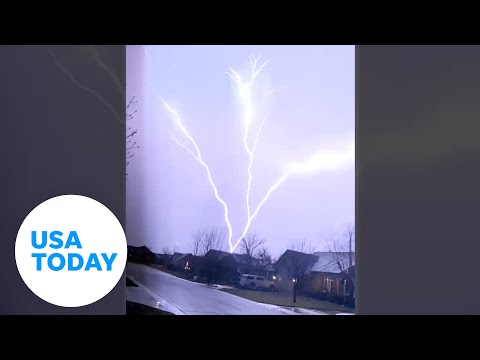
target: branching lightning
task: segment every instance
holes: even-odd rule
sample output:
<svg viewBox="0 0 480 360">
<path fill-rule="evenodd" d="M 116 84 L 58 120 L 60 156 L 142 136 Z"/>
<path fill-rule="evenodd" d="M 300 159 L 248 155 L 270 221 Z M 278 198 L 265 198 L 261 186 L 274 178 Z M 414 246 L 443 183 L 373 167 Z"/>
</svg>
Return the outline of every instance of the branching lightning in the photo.
<svg viewBox="0 0 480 360">
<path fill-rule="evenodd" d="M 113 105 L 109 102 L 101 95 L 96 91 L 86 86 L 77 80 L 73 74 L 65 67 L 60 63 L 54 53 L 49 49 L 48 51 L 55 65 L 65 74 L 66 74 L 71 81 L 80 88 L 94 96 L 102 102 L 113 114 L 120 122 L 125 123 L 125 118 L 120 117 L 116 111 Z"/>
<path fill-rule="evenodd" d="M 240 75 L 230 67 L 226 74 L 234 81 L 237 87 L 241 101 L 242 99 L 244 110 L 244 116 L 243 120 L 244 126 L 244 134 L 243 141 L 244 147 L 248 155 L 249 159 L 247 170 L 248 178 L 246 196 L 247 222 L 241 235 L 234 245 L 230 240 L 229 242 L 231 252 L 233 252 L 248 231 L 253 220 L 263 205 L 268 199 L 271 193 L 286 179 L 287 175 L 282 176 L 268 191 L 255 210 L 252 216 L 250 202 L 251 184 L 253 179 L 252 170 L 256 147 L 258 143 L 259 137 L 266 120 L 266 114 L 262 123 L 257 132 L 257 135 L 253 147 L 250 147 L 248 140 L 253 114 L 251 88 L 256 78 L 264 67 L 268 64 L 268 60 L 264 62 L 258 68 L 257 65 L 261 57 L 250 56 L 251 77 L 247 82 L 243 81 Z M 278 89 L 274 89 L 264 94 L 268 96 L 272 95 Z"/>
<path fill-rule="evenodd" d="M 89 45 L 88 48 L 89 51 L 92 55 L 95 61 L 105 72 L 111 79 L 112 80 L 123 97 L 126 97 L 125 87 L 124 85 L 116 75 L 114 70 L 104 62 L 97 48 L 93 45 Z"/>
<path fill-rule="evenodd" d="M 270 96 L 277 92 L 280 92 L 281 89 L 285 89 L 287 87 L 283 86 L 282 87 L 273 89 L 263 94 L 266 96 Z"/>
<path fill-rule="evenodd" d="M 249 157 L 248 168 L 247 167 L 248 179 L 246 196 L 247 218 L 249 222 L 251 218 L 250 201 L 251 184 L 253 178 L 251 170 L 254 160 L 255 151 L 261 131 L 266 119 L 266 115 L 257 133 L 257 135 L 253 147 L 250 147 L 248 140 L 249 133 L 251 125 L 253 112 L 252 107 L 252 101 L 251 88 L 255 79 L 260 72 L 267 64 L 268 60 L 257 68 L 258 61 L 260 60 L 260 55 L 258 58 L 250 56 L 251 76 L 250 80 L 247 82 L 242 81 L 241 76 L 229 66 L 230 71 L 225 73 L 236 83 L 238 88 L 240 97 L 243 102 L 244 108 L 244 117 L 243 122 L 245 127 L 244 132 L 243 143 L 246 151 Z M 232 248 L 232 244 L 230 242 L 230 248 Z"/>
<path fill-rule="evenodd" d="M 172 109 L 163 97 L 160 97 L 165 107 L 169 113 L 171 118 L 184 135 L 190 142 L 194 146 L 195 152 L 182 143 L 170 133 L 170 135 L 174 141 L 192 155 L 192 157 L 200 163 L 204 168 L 207 174 L 208 180 L 214 192 L 216 198 L 222 205 L 224 209 L 224 217 L 226 224 L 228 228 L 228 238 L 231 239 L 232 237 L 232 229 L 229 218 L 229 214 L 228 207 L 226 203 L 220 196 L 217 188 L 214 182 L 209 168 L 202 158 L 201 152 L 198 146 L 183 124 L 179 115 L 174 109 Z"/>
<path fill-rule="evenodd" d="M 214 192 L 216 198 L 222 205 L 224 209 L 224 216 L 228 229 L 228 243 L 232 254 L 246 235 L 253 221 L 263 206 L 268 200 L 273 192 L 283 184 L 289 176 L 311 174 L 322 171 L 333 171 L 350 164 L 354 161 L 354 147 L 353 142 L 345 152 L 330 152 L 320 151 L 304 161 L 289 164 L 276 182 L 272 184 L 258 204 L 253 212 L 251 208 L 250 196 L 253 178 L 252 170 L 257 146 L 261 132 L 267 119 L 266 115 L 257 130 L 253 145 L 249 144 L 249 137 L 254 117 L 254 113 L 251 90 L 255 80 L 262 70 L 267 65 L 268 60 L 259 65 L 260 56 L 250 56 L 250 76 L 248 81 L 242 79 L 241 75 L 229 66 L 229 72 L 225 72 L 234 82 L 237 88 L 239 97 L 243 106 L 243 123 L 244 127 L 243 140 L 243 145 L 248 156 L 247 172 L 248 176 L 246 196 L 246 203 L 247 221 L 239 238 L 233 244 L 232 239 L 233 232 L 229 218 L 228 206 L 224 200 L 219 196 L 217 188 L 213 181 L 209 168 L 202 158 L 199 148 L 183 124 L 177 112 L 173 110 L 162 97 L 163 103 L 175 124 L 194 147 L 194 152 L 171 134 L 174 141 L 192 155 L 206 170 L 209 182 Z M 263 95 L 269 96 L 280 90 L 274 89 Z"/>
<path fill-rule="evenodd" d="M 254 114 L 253 110 L 251 89 L 256 78 L 267 64 L 268 60 L 257 66 L 261 57 L 250 56 L 250 78 L 248 82 L 243 81 L 239 73 L 229 67 L 227 74 L 237 85 L 240 99 L 243 104 L 244 112 L 243 121 L 244 125 L 243 144 L 249 159 L 247 169 L 248 178 L 246 197 L 247 222 L 240 237 L 234 245 L 232 241 L 233 232 L 229 217 L 228 206 L 220 195 L 212 177 L 209 167 L 203 159 L 200 149 L 185 127 L 178 113 L 170 107 L 164 98 L 160 97 L 171 118 L 182 133 L 190 142 L 195 151 L 182 143 L 170 133 L 171 138 L 182 148 L 186 150 L 205 169 L 209 183 L 213 190 L 215 197 L 224 209 L 224 219 L 228 229 L 228 239 L 230 250 L 233 253 L 250 228 L 252 222 L 271 195 L 287 178 L 293 175 L 306 175 L 321 171 L 330 171 L 335 170 L 354 161 L 354 147 L 352 143 L 345 153 L 325 152 L 318 152 L 306 161 L 290 164 L 276 182 L 270 187 L 253 212 L 251 211 L 250 200 L 251 187 L 253 179 L 252 169 L 256 149 L 262 129 L 267 119 L 266 114 L 257 131 L 253 146 L 249 145 L 249 136 Z M 73 74 L 59 62 L 53 52 L 49 49 L 49 53 L 55 64 L 72 82 L 98 99 L 109 109 L 118 120 L 123 122 L 122 118 L 117 114 L 113 106 L 104 97 L 94 90 L 89 88 L 77 80 Z M 89 46 L 89 50 L 97 64 L 107 73 L 124 96 L 124 88 L 112 69 L 104 63 L 97 49 L 93 46 Z M 270 96 L 286 87 L 281 87 L 264 93 L 265 96 Z M 148 62 L 149 67 L 151 67 L 151 57 L 146 47 L 143 46 Z"/>
</svg>

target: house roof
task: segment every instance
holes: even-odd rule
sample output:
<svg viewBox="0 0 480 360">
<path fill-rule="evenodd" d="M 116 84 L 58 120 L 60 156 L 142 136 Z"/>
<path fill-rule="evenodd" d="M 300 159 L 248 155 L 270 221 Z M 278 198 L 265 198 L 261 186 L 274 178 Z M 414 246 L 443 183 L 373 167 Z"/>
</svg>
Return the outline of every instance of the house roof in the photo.
<svg viewBox="0 0 480 360">
<path fill-rule="evenodd" d="M 253 257 L 251 258 L 246 254 L 231 254 L 231 255 L 236 262 L 240 264 L 247 265 L 249 264 L 253 266 L 259 266 L 260 264 L 261 263 L 257 259 Z"/>
<path fill-rule="evenodd" d="M 317 252 L 313 254 L 319 258 L 313 266 L 312 265 L 311 271 L 316 272 L 340 273 L 350 267 L 349 252 Z M 355 253 L 352 253 L 352 265 L 355 266 Z"/>
<path fill-rule="evenodd" d="M 142 246 L 138 247 L 130 245 L 127 245 L 127 248 L 129 252 L 136 253 L 146 253 L 153 254 L 153 252 L 146 246 Z"/>
<path fill-rule="evenodd" d="M 158 259 L 163 259 L 170 260 L 171 256 L 172 255 L 166 254 L 153 253 L 154 257 Z"/>
<path fill-rule="evenodd" d="M 192 255 L 192 259 L 197 262 L 199 262 L 197 261 L 201 262 L 206 260 L 204 256 L 194 255 Z"/>
<path fill-rule="evenodd" d="M 255 266 L 259 266 L 261 264 L 260 263 L 257 258 L 252 258 L 250 260 L 247 254 L 231 254 L 231 253 L 218 250 L 216 250 L 210 249 L 205 256 L 207 258 L 212 258 L 218 261 L 225 259 L 229 257 L 235 261 L 236 263 L 245 265 L 248 264 Z"/>
<path fill-rule="evenodd" d="M 216 260 L 220 260 L 229 254 L 230 253 L 218 250 L 210 249 L 205 255 L 205 257 L 212 258 Z"/>
<path fill-rule="evenodd" d="M 290 261 L 294 261 L 296 262 L 301 261 L 302 263 L 309 264 L 315 263 L 316 259 L 317 261 L 317 256 L 314 254 L 309 254 L 293 250 L 288 249 L 282 254 L 273 266 L 274 268 L 278 268 L 277 267 L 288 259 L 293 259 Z"/>
<path fill-rule="evenodd" d="M 193 254 L 189 253 L 183 254 L 177 253 L 175 253 L 179 255 L 176 258 L 174 254 L 174 261 L 179 261 L 185 258 L 187 258 Z"/>
<path fill-rule="evenodd" d="M 180 257 L 184 255 L 183 253 L 175 252 L 172 256 L 172 260 L 174 260 L 174 261 L 178 259 Z"/>
</svg>

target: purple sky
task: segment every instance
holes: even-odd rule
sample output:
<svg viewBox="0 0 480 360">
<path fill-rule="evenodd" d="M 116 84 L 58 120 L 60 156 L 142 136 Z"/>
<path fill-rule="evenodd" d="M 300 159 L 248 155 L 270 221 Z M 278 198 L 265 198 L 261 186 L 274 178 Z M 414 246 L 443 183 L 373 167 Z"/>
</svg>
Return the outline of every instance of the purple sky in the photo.
<svg viewBox="0 0 480 360">
<path fill-rule="evenodd" d="M 188 142 L 169 117 L 158 96 L 162 96 L 180 115 L 185 126 L 198 145 L 220 193 L 229 206 L 234 240 L 240 235 L 246 222 L 247 154 L 243 146 L 242 112 L 234 83 L 225 73 L 231 67 L 242 74 L 249 70 L 249 56 L 254 54 L 270 61 L 258 76 L 253 86 L 255 115 L 252 121 L 252 129 L 256 131 L 266 113 L 267 119 L 260 136 L 252 172 L 251 208 L 255 208 L 263 195 L 280 176 L 288 163 L 303 160 L 319 150 L 343 150 L 354 138 L 355 117 L 354 46 L 148 46 L 148 57 L 142 46 L 128 46 L 127 51 L 127 96 L 137 95 L 138 114 L 131 124 L 139 130 L 137 140 L 140 146 L 129 165 L 127 187 L 127 238 L 130 245 L 146 245 L 158 253 L 166 246 L 184 252 L 191 251 L 192 234 L 201 227 L 225 227 L 222 207 L 215 198 L 203 167 L 170 138 L 169 130 L 184 144 Z M 320 248 L 333 229 L 354 223 L 354 164 L 349 168 L 333 172 L 290 177 L 276 190 L 252 222 L 251 231 L 263 238 L 274 256 L 278 257 L 293 241 L 305 239 Z M 270 97 L 262 95 L 274 88 L 281 89 Z"/>
</svg>

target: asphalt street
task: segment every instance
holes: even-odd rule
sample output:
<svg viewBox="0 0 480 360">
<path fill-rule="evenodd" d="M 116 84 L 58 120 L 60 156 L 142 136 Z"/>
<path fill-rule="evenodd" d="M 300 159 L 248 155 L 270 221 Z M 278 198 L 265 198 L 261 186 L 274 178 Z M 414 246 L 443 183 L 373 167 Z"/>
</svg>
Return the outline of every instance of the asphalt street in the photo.
<svg viewBox="0 0 480 360">
<path fill-rule="evenodd" d="M 142 285 L 154 296 L 156 295 L 181 312 L 188 315 L 285 315 L 290 313 L 288 310 L 271 305 L 254 302 L 219 290 L 206 285 L 188 281 L 143 265 L 127 263 L 127 275 L 134 281 Z"/>
</svg>

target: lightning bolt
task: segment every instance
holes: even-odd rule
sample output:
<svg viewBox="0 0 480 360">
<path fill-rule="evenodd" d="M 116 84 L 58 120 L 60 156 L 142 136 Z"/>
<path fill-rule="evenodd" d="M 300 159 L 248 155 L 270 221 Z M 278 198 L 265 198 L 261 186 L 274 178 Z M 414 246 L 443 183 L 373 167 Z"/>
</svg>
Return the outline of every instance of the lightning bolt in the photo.
<svg viewBox="0 0 480 360">
<path fill-rule="evenodd" d="M 225 73 L 236 83 L 239 94 L 244 106 L 244 147 L 249 157 L 249 161 L 247 169 L 248 179 L 246 197 L 247 221 L 243 231 L 234 245 L 230 244 L 230 249 L 232 253 L 245 236 L 250 228 L 252 222 L 271 195 L 290 175 L 299 174 L 306 174 L 313 173 L 324 170 L 334 170 L 339 167 L 344 163 L 348 163 L 351 157 L 351 151 L 355 149 L 352 145 L 346 154 L 319 152 L 305 162 L 292 164 L 287 169 L 283 174 L 268 190 L 257 206 L 254 212 L 251 212 L 250 201 L 251 184 L 253 178 L 251 169 L 254 161 L 255 152 L 260 133 L 266 120 L 266 116 L 259 128 L 253 148 L 249 146 L 248 141 L 249 131 L 251 127 L 252 115 L 253 114 L 251 89 L 256 78 L 269 61 L 267 60 L 257 68 L 258 62 L 262 56 L 255 57 L 254 55 L 250 57 L 251 77 L 248 82 L 243 81 L 240 75 L 230 67 L 230 71 Z M 274 89 L 263 95 L 269 96 L 280 90 Z"/>
<path fill-rule="evenodd" d="M 285 86 L 281 86 L 283 87 L 273 89 L 263 94 L 266 96 L 270 96 L 277 92 L 279 92 L 283 89 L 287 89 L 286 88 Z"/>
<path fill-rule="evenodd" d="M 57 58 L 52 51 L 48 49 L 49 54 L 51 57 L 54 63 L 62 72 L 66 74 L 69 79 L 76 85 L 83 90 L 89 93 L 95 97 L 103 103 L 113 114 L 120 122 L 125 123 L 125 118 L 122 119 L 117 113 L 113 105 L 110 104 L 104 97 L 94 90 L 86 86 L 77 80 L 73 74 L 65 67 L 59 62 Z"/>
<path fill-rule="evenodd" d="M 255 142 L 251 148 L 248 141 L 249 132 L 253 114 L 251 88 L 255 79 L 268 62 L 268 60 L 257 68 L 258 61 L 260 60 L 261 56 L 257 57 L 250 55 L 251 77 L 248 82 L 243 82 L 241 76 L 229 66 L 230 71 L 225 73 L 236 83 L 238 88 L 240 97 L 243 101 L 244 105 L 244 117 L 243 121 L 245 127 L 244 132 L 243 143 L 246 151 L 249 157 L 248 168 L 247 166 L 248 179 L 246 197 L 247 219 L 251 219 L 250 200 L 251 184 L 253 177 L 251 170 L 253 165 L 254 159 L 255 151 L 261 131 L 266 119 L 266 115 L 259 129 L 258 130 Z M 230 242 L 230 247 L 232 250 L 232 245 Z"/>
<path fill-rule="evenodd" d="M 335 243 L 340 237 L 345 235 L 345 230 L 347 230 L 349 226 L 344 223 L 344 224 L 335 223 L 332 230 L 326 237 L 332 239 L 329 241 L 324 241 L 324 243 L 320 248 L 320 249 L 325 247 L 326 245 L 330 251 L 331 250 L 330 245 Z M 339 229 L 340 228 L 343 230 L 339 231 Z M 355 251 L 354 249 L 351 250 Z"/>
<path fill-rule="evenodd" d="M 325 247 L 328 247 L 338 239 L 339 235 L 338 229 L 339 225 L 338 221 L 337 223 L 335 223 L 330 232 L 326 234 L 325 238 L 331 238 L 331 240 L 330 241 L 324 240 L 322 245 L 318 248 L 318 252 L 319 251 Z"/>
<path fill-rule="evenodd" d="M 187 151 L 191 156 L 201 164 L 206 171 L 209 183 L 212 188 L 214 192 L 215 197 L 219 203 L 223 206 L 224 212 L 224 219 L 227 225 L 228 229 L 228 234 L 229 244 L 231 241 L 233 231 L 230 223 L 228 207 L 226 203 L 220 196 L 217 188 L 213 180 L 210 170 L 208 166 L 203 159 L 199 148 L 192 136 L 189 133 L 183 124 L 179 115 L 173 108 L 171 108 L 164 98 L 160 96 L 159 98 L 163 101 L 164 106 L 170 114 L 170 117 L 181 131 L 194 147 L 195 151 L 193 151 L 181 142 L 170 133 L 170 135 L 175 142 L 181 147 Z"/>
<path fill-rule="evenodd" d="M 244 116 L 243 120 L 244 126 L 244 131 L 243 144 L 249 158 L 247 169 L 248 178 L 246 196 L 247 222 L 241 235 L 235 244 L 229 243 L 231 252 L 233 252 L 248 231 L 252 221 L 256 216 L 263 205 L 268 199 L 270 195 L 277 187 L 281 185 L 288 175 L 287 173 L 282 176 L 268 191 L 257 207 L 253 214 L 251 212 L 250 202 L 251 184 L 253 179 L 252 168 L 256 149 L 261 131 L 266 121 L 266 115 L 257 132 L 256 138 L 253 147 L 250 147 L 248 140 L 253 114 L 251 89 L 257 76 L 267 64 L 268 60 L 264 62 L 258 67 L 257 66 L 261 56 L 255 57 L 253 54 L 250 58 L 250 64 L 251 76 L 248 82 L 243 81 L 239 74 L 229 66 L 229 72 L 225 73 L 234 81 L 237 86 L 240 98 L 243 102 L 244 110 Z M 279 89 L 274 89 L 264 95 L 269 96 Z"/>
<path fill-rule="evenodd" d="M 323 171 L 334 171 L 350 165 L 354 159 L 354 146 L 353 142 L 344 152 L 331 152 L 319 151 L 305 161 L 289 164 L 276 182 L 271 185 L 253 212 L 251 211 L 250 200 L 251 187 L 253 179 L 252 168 L 259 138 L 267 117 L 265 116 L 257 131 L 253 145 L 249 145 L 249 137 L 254 114 L 251 89 L 256 78 L 267 64 L 268 59 L 258 66 L 261 57 L 250 56 L 250 77 L 248 81 L 243 80 L 240 74 L 229 66 L 229 71 L 225 72 L 236 84 L 239 96 L 243 106 L 243 123 L 244 127 L 243 140 L 243 145 L 248 156 L 247 172 L 248 176 L 246 198 L 247 221 L 241 235 L 234 244 L 232 240 L 232 229 L 229 218 L 228 206 L 224 200 L 219 196 L 208 166 L 202 159 L 199 148 L 184 126 L 177 112 L 172 109 L 163 98 L 161 98 L 172 120 L 195 148 L 195 152 L 170 134 L 174 141 L 192 155 L 205 169 L 216 198 L 224 207 L 224 216 L 228 229 L 228 240 L 231 254 L 232 254 L 249 230 L 253 221 L 256 217 L 273 192 L 279 188 L 289 176 L 313 174 Z M 264 94 L 268 97 L 280 89 L 274 89 Z"/>
<path fill-rule="evenodd" d="M 125 98 L 126 96 L 125 87 L 116 75 L 113 69 L 104 62 L 97 48 L 93 45 L 89 45 L 88 48 L 89 51 L 92 55 L 95 61 L 99 66 L 101 68 L 102 68 L 111 79 L 119 90 L 123 97 Z"/>
<path fill-rule="evenodd" d="M 251 224 L 263 206 L 268 200 L 271 195 L 288 177 L 296 175 L 302 175 L 313 174 L 325 171 L 333 171 L 342 169 L 354 163 L 354 146 L 352 143 L 345 152 L 320 152 L 320 151 L 306 161 L 291 164 L 283 174 L 268 190 L 257 206 L 252 215 L 248 217 L 247 223 L 241 235 L 233 247 L 232 253 L 247 233 L 250 228 Z"/>
</svg>

